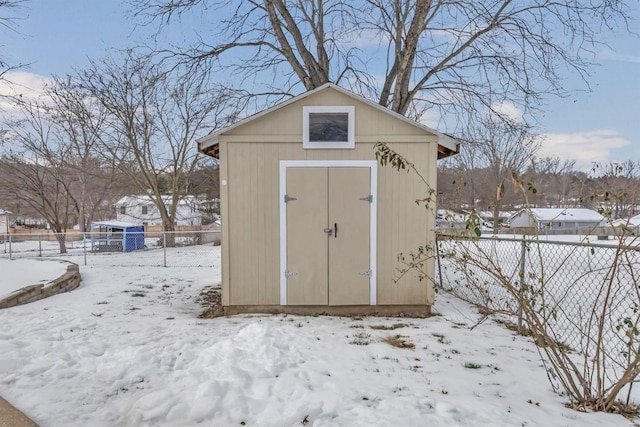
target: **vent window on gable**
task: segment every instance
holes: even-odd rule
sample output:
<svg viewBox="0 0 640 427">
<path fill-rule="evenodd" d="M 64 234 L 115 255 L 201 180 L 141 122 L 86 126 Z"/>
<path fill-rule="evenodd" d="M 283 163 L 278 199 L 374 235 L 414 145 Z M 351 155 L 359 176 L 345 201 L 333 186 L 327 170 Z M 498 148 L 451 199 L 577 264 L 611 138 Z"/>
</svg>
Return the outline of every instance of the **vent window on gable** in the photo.
<svg viewBox="0 0 640 427">
<path fill-rule="evenodd" d="M 307 106 L 303 108 L 303 148 L 308 149 L 350 149 L 355 148 L 355 106 Z"/>
</svg>

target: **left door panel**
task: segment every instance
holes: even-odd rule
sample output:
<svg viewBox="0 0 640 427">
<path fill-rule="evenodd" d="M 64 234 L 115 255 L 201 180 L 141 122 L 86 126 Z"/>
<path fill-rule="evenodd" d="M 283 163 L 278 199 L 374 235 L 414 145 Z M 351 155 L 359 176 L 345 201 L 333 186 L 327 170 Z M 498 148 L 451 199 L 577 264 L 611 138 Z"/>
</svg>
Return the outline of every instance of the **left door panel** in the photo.
<svg viewBox="0 0 640 427">
<path fill-rule="evenodd" d="M 325 231 L 328 221 L 328 168 L 287 168 L 286 181 L 286 195 L 295 199 L 286 203 L 287 217 L 287 301 L 289 305 L 328 305 L 328 236 Z"/>
</svg>

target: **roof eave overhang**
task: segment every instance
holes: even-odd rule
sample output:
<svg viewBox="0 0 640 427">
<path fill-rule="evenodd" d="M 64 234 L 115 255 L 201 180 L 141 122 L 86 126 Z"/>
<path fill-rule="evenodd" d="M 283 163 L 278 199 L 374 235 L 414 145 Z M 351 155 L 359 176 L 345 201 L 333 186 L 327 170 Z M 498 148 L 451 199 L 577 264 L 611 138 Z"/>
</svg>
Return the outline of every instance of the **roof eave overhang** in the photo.
<svg viewBox="0 0 640 427">
<path fill-rule="evenodd" d="M 460 153 L 460 142 L 448 136 L 443 134 L 438 134 L 438 160 L 446 158 Z"/>
<path fill-rule="evenodd" d="M 198 147 L 198 151 L 201 153 L 214 158 L 219 159 L 219 150 L 218 135 L 208 135 L 198 140 L 197 139 Z"/>
<path fill-rule="evenodd" d="M 206 141 L 198 142 L 198 151 L 206 155 L 214 158 L 219 159 L 219 146 L 218 139 L 215 137 L 215 141 Z M 448 145 L 445 145 L 438 143 L 438 160 L 446 158 L 460 153 L 460 145 L 456 143 L 453 149 Z"/>
</svg>

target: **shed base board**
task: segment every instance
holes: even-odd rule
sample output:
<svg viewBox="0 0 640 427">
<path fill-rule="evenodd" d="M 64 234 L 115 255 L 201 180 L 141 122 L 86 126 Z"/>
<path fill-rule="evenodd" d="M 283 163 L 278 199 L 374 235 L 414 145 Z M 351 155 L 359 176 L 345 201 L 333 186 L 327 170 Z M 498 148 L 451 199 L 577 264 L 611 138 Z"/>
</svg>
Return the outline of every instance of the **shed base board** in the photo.
<svg viewBox="0 0 640 427">
<path fill-rule="evenodd" d="M 234 305 L 232 306 L 224 306 L 224 315 L 231 315 L 245 313 L 257 313 L 280 314 L 282 313 L 300 315 L 339 315 L 343 316 L 354 315 L 383 316 L 392 316 L 427 317 L 431 316 L 431 305 L 384 305 L 366 306 L 362 305 L 350 306 L 298 306 L 266 305 Z"/>
</svg>

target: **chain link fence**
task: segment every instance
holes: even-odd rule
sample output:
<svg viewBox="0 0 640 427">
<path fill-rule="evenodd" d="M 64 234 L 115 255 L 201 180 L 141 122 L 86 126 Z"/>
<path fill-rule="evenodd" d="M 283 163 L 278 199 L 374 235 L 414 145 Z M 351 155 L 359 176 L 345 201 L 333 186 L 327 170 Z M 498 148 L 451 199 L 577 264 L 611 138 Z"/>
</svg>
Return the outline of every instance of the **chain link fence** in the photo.
<svg viewBox="0 0 640 427">
<path fill-rule="evenodd" d="M 124 236 L 113 235 L 109 236 L 108 244 L 104 244 L 105 237 L 98 234 L 72 232 L 64 233 L 0 234 L 0 259 L 33 258 L 62 258 L 81 265 L 142 266 L 155 267 L 212 267 L 220 261 L 215 255 L 214 247 L 220 244 L 220 231 L 179 231 L 177 232 L 148 232 L 140 233 L 140 242 L 135 246 L 136 250 L 126 252 L 127 245 L 123 243 Z"/>
<path fill-rule="evenodd" d="M 556 341 L 575 351 L 585 352 L 594 339 L 594 313 L 606 316 L 602 339 L 612 351 L 630 351 L 620 347 L 631 341 L 626 337 L 630 329 L 637 328 L 635 324 L 640 308 L 640 245 L 628 245 L 618 239 L 600 243 L 551 241 L 528 237 L 520 239 L 493 237 L 471 238 L 444 236 L 438 236 L 437 281 L 443 289 L 448 290 L 463 299 L 492 312 L 502 313 L 521 328 L 525 327 L 517 300 L 495 276 L 498 275 L 531 302 L 545 320 Z"/>
</svg>

